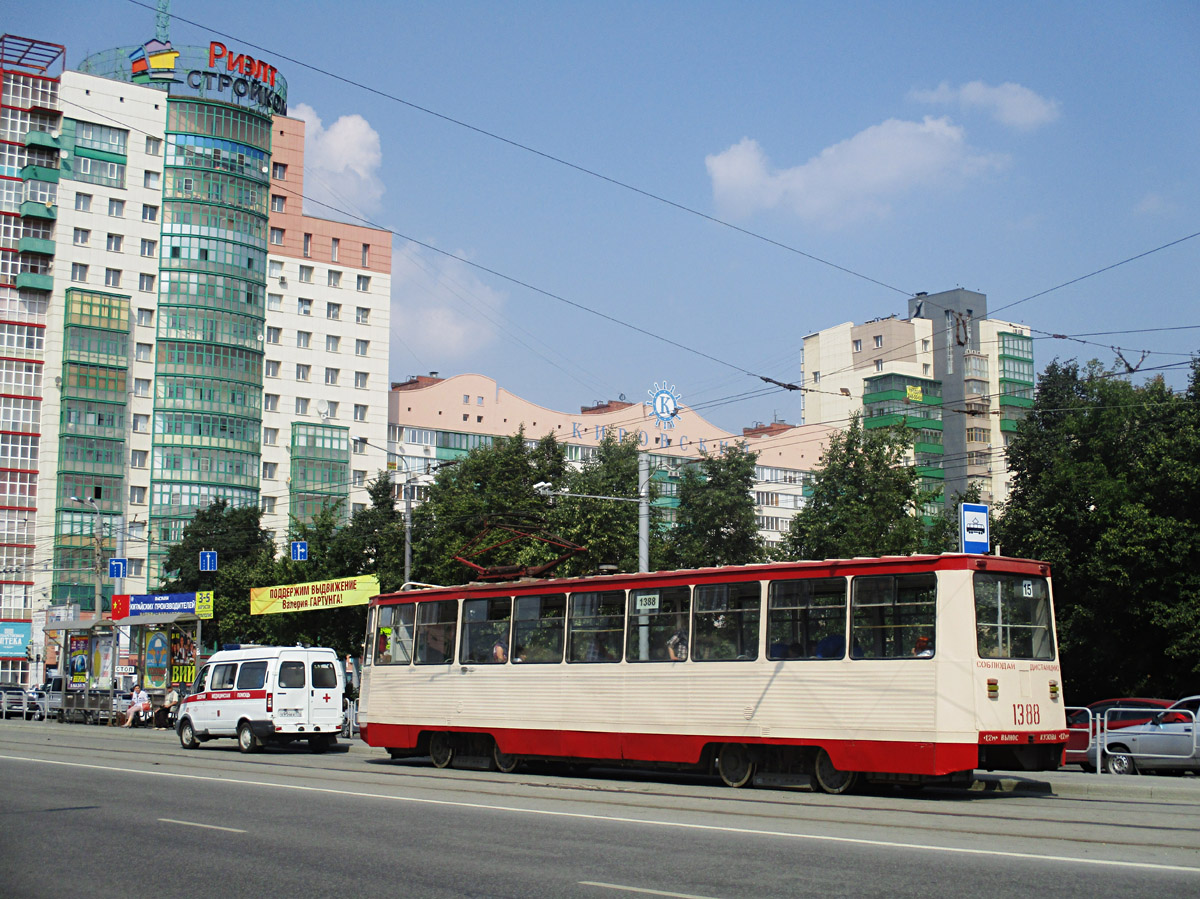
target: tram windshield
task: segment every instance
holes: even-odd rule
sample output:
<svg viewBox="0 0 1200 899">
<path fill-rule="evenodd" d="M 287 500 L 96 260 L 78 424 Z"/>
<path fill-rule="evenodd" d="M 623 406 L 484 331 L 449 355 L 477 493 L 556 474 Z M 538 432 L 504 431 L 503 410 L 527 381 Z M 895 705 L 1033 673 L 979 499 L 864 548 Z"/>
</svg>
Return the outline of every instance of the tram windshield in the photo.
<svg viewBox="0 0 1200 899">
<path fill-rule="evenodd" d="M 1049 592 L 1046 578 L 1025 575 L 996 573 L 974 573 L 974 582 L 978 653 L 981 658 L 1048 660 L 1054 659 L 1054 638 L 1052 629 Z"/>
</svg>

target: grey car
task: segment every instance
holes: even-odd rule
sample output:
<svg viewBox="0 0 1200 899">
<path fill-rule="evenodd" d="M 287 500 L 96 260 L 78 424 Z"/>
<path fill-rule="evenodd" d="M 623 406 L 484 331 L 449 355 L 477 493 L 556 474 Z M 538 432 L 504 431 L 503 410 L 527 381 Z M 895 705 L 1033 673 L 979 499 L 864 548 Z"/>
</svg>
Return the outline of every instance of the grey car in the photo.
<svg viewBox="0 0 1200 899">
<path fill-rule="evenodd" d="M 1106 735 L 1105 770 L 1117 774 L 1134 774 L 1140 771 L 1169 773 L 1200 772 L 1200 745 L 1197 741 L 1196 719 L 1200 709 L 1200 695 L 1184 697 L 1154 716 L 1148 723 L 1111 731 Z M 1095 765 L 1097 748 L 1094 743 L 1088 750 L 1088 763 Z"/>
<path fill-rule="evenodd" d="M 18 684 L 12 683 L 0 684 L 0 708 L 4 718 L 17 717 L 28 719 L 36 715 L 36 705 L 30 701 L 25 688 Z"/>
</svg>

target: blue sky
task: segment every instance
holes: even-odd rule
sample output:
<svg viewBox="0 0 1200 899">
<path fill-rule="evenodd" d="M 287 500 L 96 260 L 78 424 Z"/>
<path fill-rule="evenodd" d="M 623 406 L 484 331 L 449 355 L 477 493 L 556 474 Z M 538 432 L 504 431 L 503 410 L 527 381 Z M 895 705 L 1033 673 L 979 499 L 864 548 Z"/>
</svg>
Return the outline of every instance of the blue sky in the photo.
<svg viewBox="0 0 1200 899">
<path fill-rule="evenodd" d="M 309 194 L 511 280 L 398 238 L 395 245 L 391 374 L 480 372 L 535 403 L 564 410 L 622 394 L 639 402 L 656 381 L 673 383 L 685 403 L 728 430 L 775 418 L 799 421 L 799 397 L 785 391 L 728 401 L 765 386 L 746 372 L 797 381 L 802 336 L 835 324 L 905 313 L 908 293 L 963 287 L 986 293 L 993 315 L 1035 328 L 1038 368 L 1055 358 L 1114 362 L 1113 345 L 1144 368 L 1175 366 L 1200 348 L 1200 236 L 1004 310 L 1012 303 L 1200 231 L 1200 119 L 1195 108 L 1200 62 L 1200 3 L 559 3 L 176 2 L 172 30 L 174 44 L 203 44 L 222 31 L 238 44 L 259 44 L 288 80 L 291 113 L 309 119 Z M 137 43 L 154 35 L 153 12 L 126 0 L 9 5 L 3 30 L 64 43 L 72 68 L 88 52 Z M 286 60 L 285 56 L 396 96 L 403 104 Z M 580 310 L 562 300 L 602 312 L 672 344 Z M 618 181 L 693 211 L 685 211 L 612 183 Z M 1165 369 L 1169 385 L 1185 384 L 1183 368 Z M 786 247 L 717 224 L 708 215 Z"/>
</svg>

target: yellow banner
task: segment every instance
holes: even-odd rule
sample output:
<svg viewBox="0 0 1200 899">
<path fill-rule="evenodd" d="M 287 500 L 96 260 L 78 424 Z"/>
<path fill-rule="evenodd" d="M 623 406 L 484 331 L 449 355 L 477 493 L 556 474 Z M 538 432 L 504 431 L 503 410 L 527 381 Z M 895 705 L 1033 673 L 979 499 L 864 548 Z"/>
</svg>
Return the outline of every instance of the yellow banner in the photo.
<svg viewBox="0 0 1200 899">
<path fill-rule="evenodd" d="M 213 591 L 198 591 L 196 594 L 195 606 L 196 604 L 196 614 L 198 618 L 207 620 L 213 618 L 213 613 L 214 595 Z"/>
<path fill-rule="evenodd" d="M 307 611 L 366 604 L 372 596 L 379 594 L 380 590 L 378 576 L 364 575 L 348 578 L 302 584 L 253 588 L 251 592 L 250 611 L 252 615 Z"/>
<path fill-rule="evenodd" d="M 923 402 L 923 391 L 922 387 L 914 385 L 908 385 L 906 388 L 906 396 L 909 401 L 918 402 Z"/>
</svg>

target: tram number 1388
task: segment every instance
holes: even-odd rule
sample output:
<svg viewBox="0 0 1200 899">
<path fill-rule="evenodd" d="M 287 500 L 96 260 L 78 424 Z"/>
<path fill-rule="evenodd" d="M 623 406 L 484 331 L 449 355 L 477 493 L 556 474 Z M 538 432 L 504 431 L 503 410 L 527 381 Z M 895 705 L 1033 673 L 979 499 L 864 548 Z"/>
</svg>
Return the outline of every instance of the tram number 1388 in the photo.
<svg viewBox="0 0 1200 899">
<path fill-rule="evenodd" d="M 1014 725 L 1023 726 L 1036 725 L 1040 725 L 1040 706 L 1035 703 L 1013 704 L 1013 721 Z"/>
</svg>

